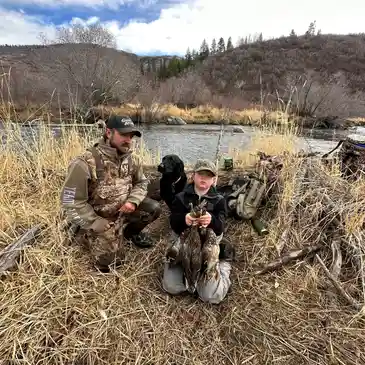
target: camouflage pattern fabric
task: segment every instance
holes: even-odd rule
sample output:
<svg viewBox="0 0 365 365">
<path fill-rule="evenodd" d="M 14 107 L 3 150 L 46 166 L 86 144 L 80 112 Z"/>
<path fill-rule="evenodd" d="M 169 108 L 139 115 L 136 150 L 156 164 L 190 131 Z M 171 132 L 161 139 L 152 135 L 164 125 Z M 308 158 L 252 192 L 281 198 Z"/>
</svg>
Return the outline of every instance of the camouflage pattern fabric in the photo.
<svg viewBox="0 0 365 365">
<path fill-rule="evenodd" d="M 207 171 L 211 172 L 215 177 L 216 175 L 217 177 L 218 173 L 216 166 L 212 161 L 205 159 L 198 159 L 194 167 L 194 172 Z"/>
<path fill-rule="evenodd" d="M 160 212 L 158 202 L 148 198 L 146 198 L 133 213 L 123 215 L 119 217 L 114 221 L 109 221 L 111 228 L 101 233 L 97 233 L 89 229 L 82 229 L 78 232 L 76 240 L 82 243 L 90 252 L 95 265 L 100 268 L 105 268 L 114 263 L 118 264 L 124 258 L 125 252 L 125 241 L 131 238 L 131 235 L 141 231 L 145 227 L 159 216 Z"/>
<path fill-rule="evenodd" d="M 96 233 L 88 229 L 84 234 L 85 242 L 90 252 L 95 265 L 100 268 L 105 268 L 112 264 L 118 265 L 125 255 L 124 250 L 123 223 L 123 219 L 110 226 L 112 227 L 106 231 L 102 233 Z"/>
<path fill-rule="evenodd" d="M 69 223 L 80 228 L 77 240 L 86 243 L 96 263 L 100 266 L 106 266 L 110 264 L 118 257 L 123 258 L 123 226 L 128 222 L 132 223 L 130 229 L 131 233 L 139 231 L 155 218 L 152 213 L 158 203 L 152 200 L 153 204 L 149 204 L 150 199 L 146 199 L 148 181 L 143 172 L 141 161 L 132 152 L 120 156 L 115 149 L 102 139 L 82 155 L 77 157 L 71 161 L 61 193 L 61 202 L 63 211 Z M 127 201 L 133 203 L 137 206 L 137 210 L 127 218 L 119 219 L 119 208 Z M 91 229 L 96 221 L 104 218 L 111 224 L 111 228 L 104 232 L 98 233 Z M 146 209 L 146 214 L 141 213 Z M 98 161 L 97 155 L 102 164 Z"/>
<path fill-rule="evenodd" d="M 96 151 L 100 154 L 103 164 L 104 175 L 102 180 L 98 182 L 96 161 L 91 150 L 87 150 L 85 154 L 77 157 L 70 163 L 67 176 L 61 192 L 61 199 L 62 207 L 66 215 L 67 221 L 79 226 L 84 229 L 90 228 L 94 222 L 102 217 L 107 219 L 116 220 L 119 208 L 127 201 L 133 203 L 138 207 L 145 198 L 147 194 L 147 189 L 148 181 L 143 172 L 141 161 L 132 153 L 125 154 L 120 156 L 115 149 L 102 139 L 95 145 Z"/>
</svg>

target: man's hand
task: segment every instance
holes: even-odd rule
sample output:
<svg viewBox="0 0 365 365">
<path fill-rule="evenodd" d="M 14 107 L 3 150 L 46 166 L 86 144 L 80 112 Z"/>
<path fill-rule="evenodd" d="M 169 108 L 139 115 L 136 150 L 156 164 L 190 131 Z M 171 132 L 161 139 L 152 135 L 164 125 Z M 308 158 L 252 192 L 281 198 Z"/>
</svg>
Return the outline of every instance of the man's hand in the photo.
<svg viewBox="0 0 365 365">
<path fill-rule="evenodd" d="M 127 201 L 119 210 L 124 213 L 131 213 L 135 211 L 136 209 L 136 205 L 133 203 Z"/>
<path fill-rule="evenodd" d="M 185 218 L 185 222 L 187 226 L 196 225 L 197 223 L 197 219 L 192 217 L 189 212 L 188 214 L 186 214 Z"/>
<path fill-rule="evenodd" d="M 95 232 L 97 233 L 101 233 L 106 231 L 111 228 L 111 225 L 109 221 L 103 218 L 99 218 L 94 221 L 95 222 L 91 225 L 90 229 Z"/>
<path fill-rule="evenodd" d="M 212 217 L 207 211 L 205 215 L 200 217 L 198 220 L 199 224 L 203 227 L 206 227 L 211 223 Z"/>
</svg>

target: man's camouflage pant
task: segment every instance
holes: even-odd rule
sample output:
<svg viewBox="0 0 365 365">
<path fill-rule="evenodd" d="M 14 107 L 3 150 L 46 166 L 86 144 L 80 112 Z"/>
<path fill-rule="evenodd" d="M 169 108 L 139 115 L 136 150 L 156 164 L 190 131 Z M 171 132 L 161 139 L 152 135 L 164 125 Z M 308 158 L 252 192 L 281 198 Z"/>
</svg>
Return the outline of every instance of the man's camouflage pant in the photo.
<svg viewBox="0 0 365 365">
<path fill-rule="evenodd" d="M 160 206 L 158 202 L 149 198 L 145 198 L 136 211 L 130 214 L 126 214 L 112 222 L 111 228 L 104 232 L 100 233 L 96 233 L 90 230 L 80 230 L 78 234 L 78 240 L 81 239 L 82 243 L 87 247 L 90 252 L 95 265 L 96 266 L 101 269 L 106 269 L 110 266 L 119 266 L 124 257 L 124 241 L 132 238 L 132 236 L 137 235 L 149 224 L 158 218 L 161 212 Z"/>
</svg>

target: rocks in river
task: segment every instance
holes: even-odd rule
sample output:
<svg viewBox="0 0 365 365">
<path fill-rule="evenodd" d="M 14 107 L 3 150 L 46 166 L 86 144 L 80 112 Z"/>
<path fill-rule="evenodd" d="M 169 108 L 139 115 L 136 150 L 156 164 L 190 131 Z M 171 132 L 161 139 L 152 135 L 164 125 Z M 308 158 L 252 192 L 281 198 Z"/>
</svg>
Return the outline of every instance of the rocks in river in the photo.
<svg viewBox="0 0 365 365">
<path fill-rule="evenodd" d="M 235 126 L 235 128 L 234 126 L 232 130 L 233 132 L 234 133 L 244 133 L 244 132 L 243 128 L 239 126 Z"/>
<path fill-rule="evenodd" d="M 182 118 L 178 117 L 173 117 L 171 116 L 167 118 L 166 124 L 173 125 L 183 125 L 187 124 Z"/>
</svg>

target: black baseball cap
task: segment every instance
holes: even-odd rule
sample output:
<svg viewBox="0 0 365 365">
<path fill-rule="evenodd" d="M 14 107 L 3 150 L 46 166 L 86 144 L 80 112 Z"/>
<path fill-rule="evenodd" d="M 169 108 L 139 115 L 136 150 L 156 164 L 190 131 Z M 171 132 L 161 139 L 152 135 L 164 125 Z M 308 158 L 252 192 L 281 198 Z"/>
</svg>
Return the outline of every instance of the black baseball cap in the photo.
<svg viewBox="0 0 365 365">
<path fill-rule="evenodd" d="M 141 138 L 141 133 L 135 126 L 133 122 L 130 117 L 126 116 L 110 116 L 107 121 L 105 126 L 109 129 L 115 129 L 122 134 L 132 133 L 137 136 Z"/>
</svg>

